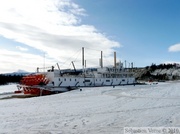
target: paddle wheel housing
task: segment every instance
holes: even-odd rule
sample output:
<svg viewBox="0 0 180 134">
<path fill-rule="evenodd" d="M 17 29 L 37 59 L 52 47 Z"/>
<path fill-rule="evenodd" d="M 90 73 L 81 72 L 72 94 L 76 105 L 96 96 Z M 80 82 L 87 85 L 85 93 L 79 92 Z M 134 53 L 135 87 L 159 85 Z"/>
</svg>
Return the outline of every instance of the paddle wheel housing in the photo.
<svg viewBox="0 0 180 134">
<path fill-rule="evenodd" d="M 40 88 L 41 85 L 43 87 L 43 84 L 45 87 L 46 83 L 47 85 L 49 81 L 46 77 L 45 74 L 30 74 L 32 75 L 28 75 L 24 77 L 23 77 L 20 83 L 22 84 L 20 85 L 24 85 L 23 88 L 24 95 L 25 94 L 39 95 L 37 96 L 42 95 L 47 95 L 51 94 L 51 91 L 43 89 L 43 88 Z"/>
</svg>

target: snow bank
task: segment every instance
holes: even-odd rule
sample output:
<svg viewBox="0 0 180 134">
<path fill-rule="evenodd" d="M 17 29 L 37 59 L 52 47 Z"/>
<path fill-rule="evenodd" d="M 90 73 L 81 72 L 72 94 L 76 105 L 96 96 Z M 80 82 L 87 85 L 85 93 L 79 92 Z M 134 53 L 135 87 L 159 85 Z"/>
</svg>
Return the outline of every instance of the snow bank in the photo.
<svg viewBox="0 0 180 134">
<path fill-rule="evenodd" d="M 180 76 L 180 69 L 172 68 L 168 69 L 157 69 L 153 72 L 150 74 L 155 75 L 161 75 L 166 74 L 170 76 Z"/>
<path fill-rule="evenodd" d="M 166 83 L 160 83 L 156 85 L 145 85 L 129 86 L 109 87 L 87 88 L 83 88 L 82 91 L 78 90 L 55 95 L 22 99 L 18 99 L 0 100 L 0 120 L 1 124 L 0 127 L 1 133 L 16 134 L 22 133 L 35 134 L 70 134 L 74 133 L 85 134 L 123 134 L 123 127 L 158 127 L 167 126 L 180 127 L 180 116 L 179 112 L 180 108 L 180 94 L 179 89 L 180 83 L 176 82 L 170 82 Z"/>
</svg>

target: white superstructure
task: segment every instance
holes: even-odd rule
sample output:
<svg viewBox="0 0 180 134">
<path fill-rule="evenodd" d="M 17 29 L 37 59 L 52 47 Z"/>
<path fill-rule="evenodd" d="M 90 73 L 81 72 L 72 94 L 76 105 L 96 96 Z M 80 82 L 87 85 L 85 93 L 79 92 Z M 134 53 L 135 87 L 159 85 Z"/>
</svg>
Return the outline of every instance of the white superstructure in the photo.
<svg viewBox="0 0 180 134">
<path fill-rule="evenodd" d="M 135 84 L 135 79 L 133 76 L 133 72 L 131 72 L 131 69 L 125 69 L 121 66 L 120 65 L 122 64 L 117 64 L 116 68 L 112 67 L 95 68 L 91 69 L 90 68 L 85 70 L 85 72 L 84 72 L 81 70 L 77 71 L 71 70 L 62 71 L 58 70 L 50 70 L 46 73 L 46 77 L 49 81 L 47 85 L 45 86 L 50 87 L 51 87 L 51 91 L 52 90 L 58 91 L 63 89 L 60 88 L 67 88 L 67 90 L 72 88 L 79 87 L 87 87 L 106 86 L 117 86 L 122 85 Z"/>
</svg>

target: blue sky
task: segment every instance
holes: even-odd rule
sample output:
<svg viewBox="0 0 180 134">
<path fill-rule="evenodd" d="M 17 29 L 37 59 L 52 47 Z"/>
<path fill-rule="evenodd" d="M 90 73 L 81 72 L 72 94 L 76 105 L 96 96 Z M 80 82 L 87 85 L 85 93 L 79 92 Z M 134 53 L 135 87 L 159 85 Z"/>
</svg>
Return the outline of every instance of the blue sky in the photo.
<svg viewBox="0 0 180 134">
<path fill-rule="evenodd" d="M 80 68 L 81 66 L 81 47 L 85 47 L 85 57 L 88 67 L 97 66 L 100 56 L 100 51 L 103 50 L 104 60 L 104 65 L 113 64 L 113 52 L 116 51 L 118 59 L 124 63 L 125 59 L 128 63 L 134 62 L 136 67 L 143 67 L 151 65 L 153 63 L 158 64 L 179 62 L 180 40 L 179 36 L 180 34 L 180 0 L 97 0 L 91 0 L 87 1 L 77 0 L 38 0 L 40 1 L 32 0 L 25 1 L 23 0 L 6 1 L 0 0 L 0 56 L 1 54 L 0 63 L 1 61 L 0 73 L 17 71 L 18 70 L 35 71 L 36 67 L 47 66 L 51 66 L 59 63 L 61 68 L 71 68 L 70 61 L 74 61 L 76 66 Z"/>
<path fill-rule="evenodd" d="M 166 62 L 179 62 L 179 53 L 169 52 L 169 47 L 173 45 L 178 44 L 180 41 L 179 34 L 180 36 L 180 1 L 176 0 L 112 0 L 101 0 L 97 2 L 96 0 L 87 1 L 75 0 L 88 11 L 89 16 L 83 19 L 84 23 L 92 24 L 96 26 L 96 28 L 103 32 L 107 33 L 110 38 L 115 40 L 119 42 L 123 47 L 116 49 L 120 58 L 124 59 L 122 60 L 133 61 L 138 66 L 142 66 L 151 65 L 152 62 L 158 64 Z"/>
</svg>

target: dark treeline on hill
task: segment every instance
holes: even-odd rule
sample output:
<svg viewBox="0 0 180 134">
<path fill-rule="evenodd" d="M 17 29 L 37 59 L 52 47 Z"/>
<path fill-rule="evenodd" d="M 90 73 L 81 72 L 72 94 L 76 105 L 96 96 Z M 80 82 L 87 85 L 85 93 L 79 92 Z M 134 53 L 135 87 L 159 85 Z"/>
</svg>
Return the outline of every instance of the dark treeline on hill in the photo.
<svg viewBox="0 0 180 134">
<path fill-rule="evenodd" d="M 169 78 L 167 74 L 167 73 L 153 75 L 152 73 L 158 69 L 162 69 L 161 70 L 165 69 L 169 70 L 167 69 L 174 69 L 172 68 L 177 69 L 179 69 L 180 67 L 180 65 L 176 63 L 172 64 L 161 64 L 159 65 L 153 64 L 150 66 L 145 67 L 145 71 L 146 70 L 139 78 L 140 79 L 144 79 L 144 80 L 148 79 L 153 80 L 169 80 Z M 174 80 L 178 78 L 178 79 L 180 78 L 176 76 L 172 76 L 171 79 L 172 80 Z"/>
<path fill-rule="evenodd" d="M 2 85 L 10 83 L 19 83 L 23 76 L 19 75 L 6 75 L 0 74 L 0 85 Z"/>
<path fill-rule="evenodd" d="M 151 71 L 147 71 L 146 73 L 142 75 L 140 79 L 147 80 L 168 80 L 166 74 L 153 75 L 149 72 Z"/>
<path fill-rule="evenodd" d="M 148 66 L 145 68 L 150 70 L 148 71 L 155 71 L 157 69 L 166 69 L 175 68 L 179 68 L 180 66 L 179 64 L 175 63 L 173 64 L 161 64 L 159 65 L 153 64 L 150 66 Z"/>
</svg>

